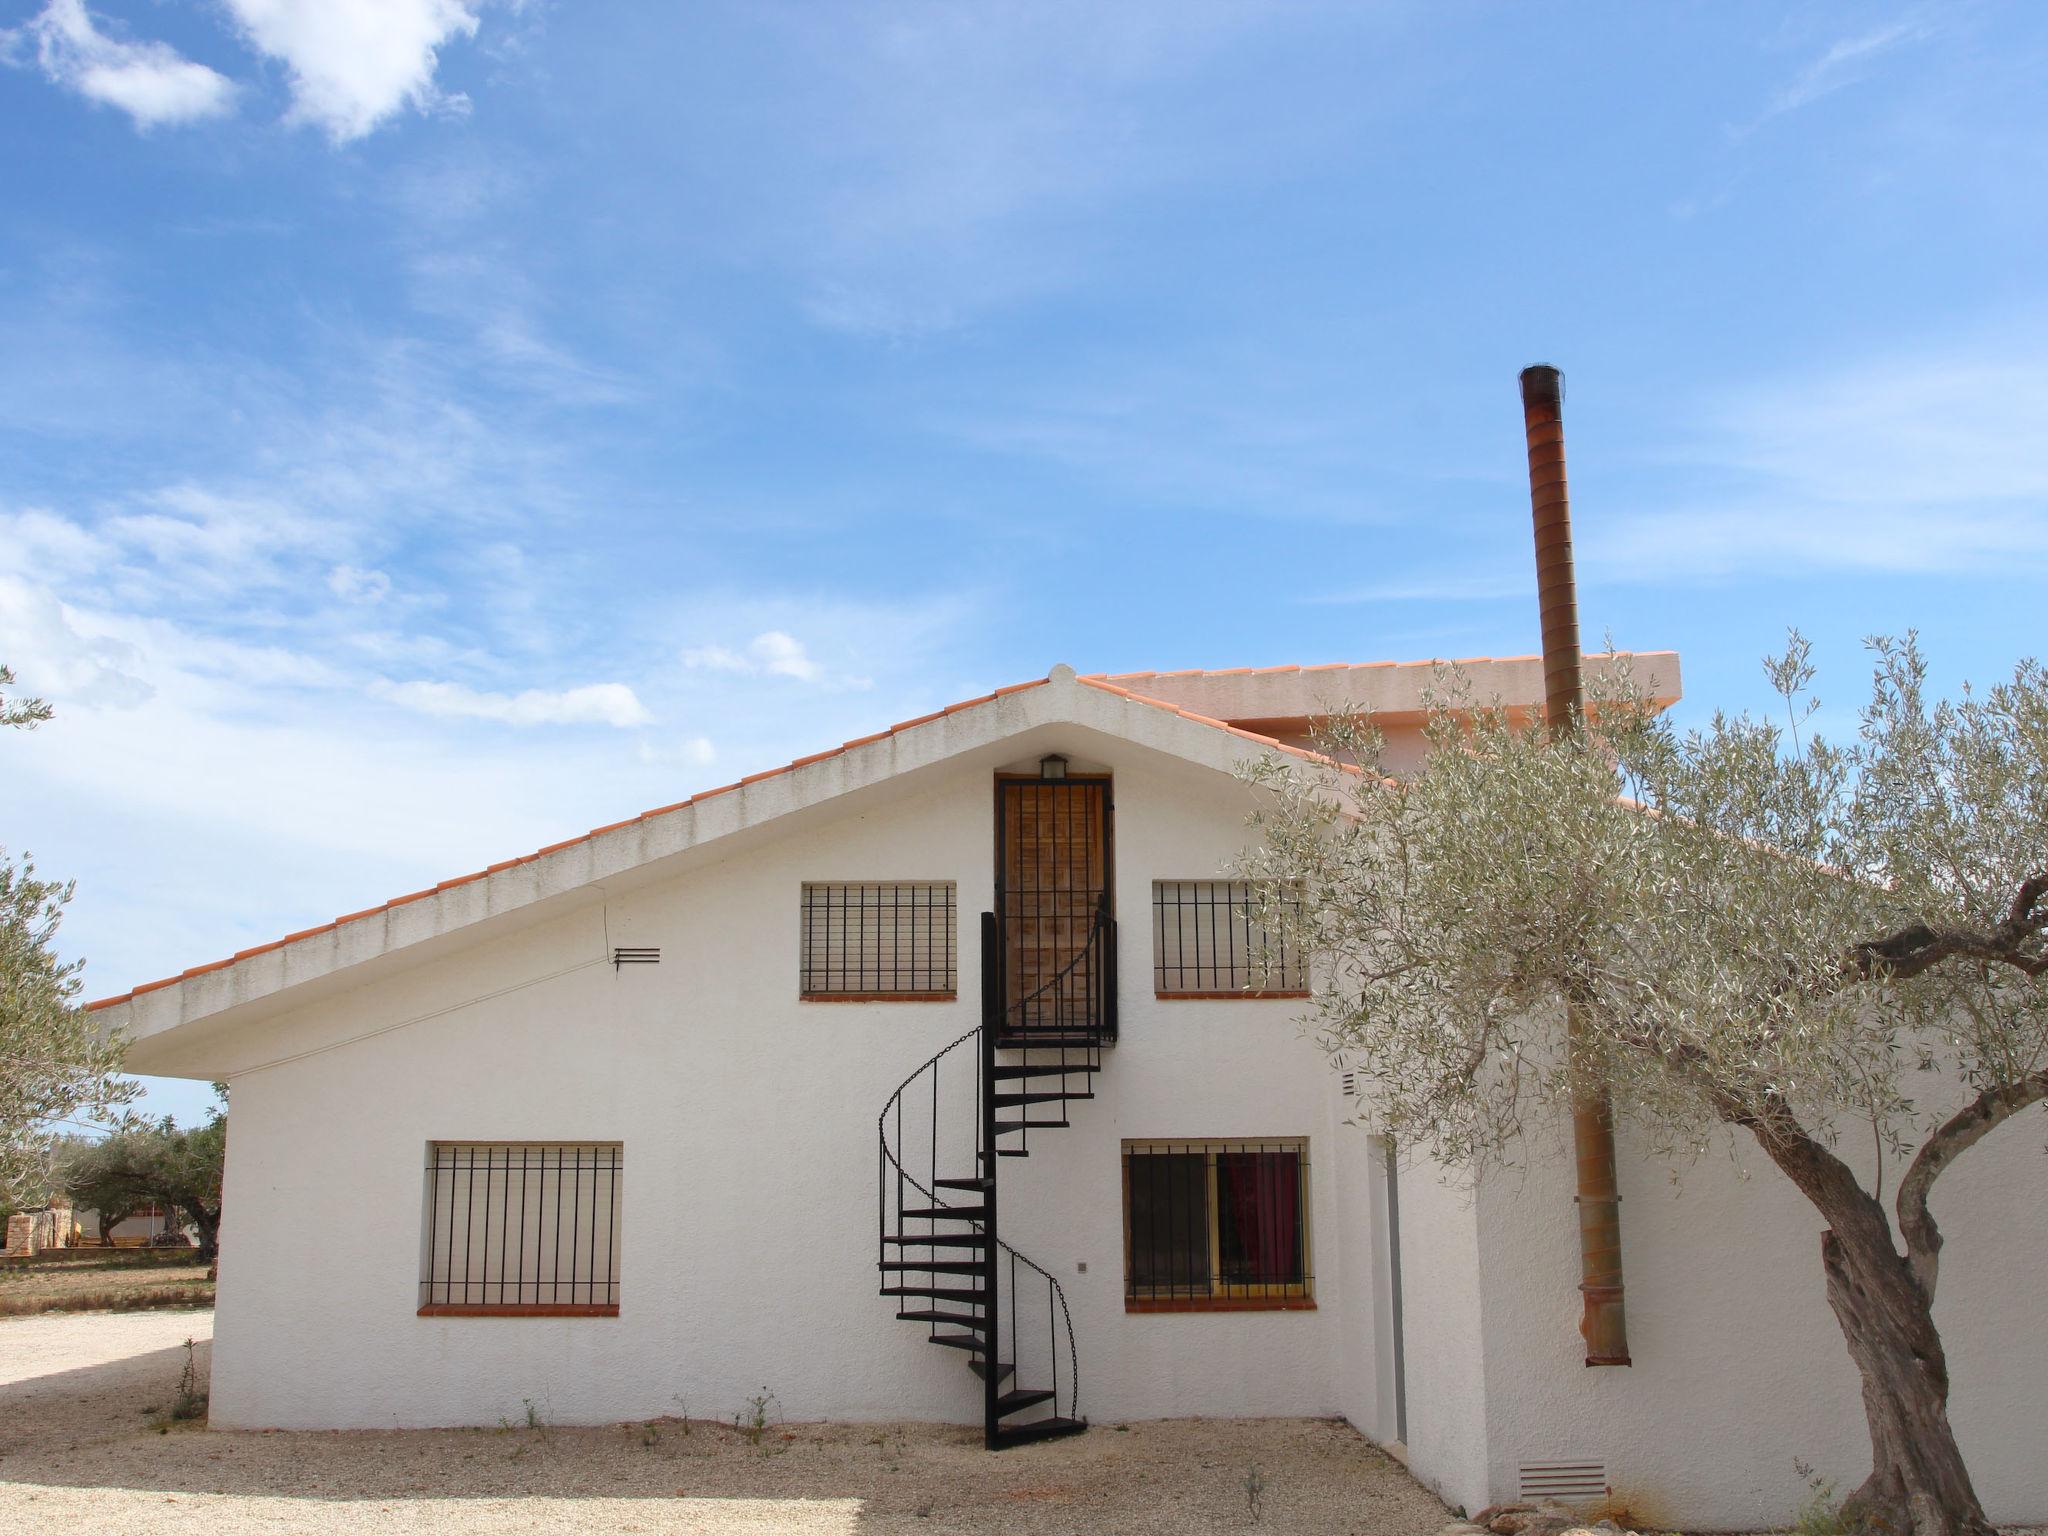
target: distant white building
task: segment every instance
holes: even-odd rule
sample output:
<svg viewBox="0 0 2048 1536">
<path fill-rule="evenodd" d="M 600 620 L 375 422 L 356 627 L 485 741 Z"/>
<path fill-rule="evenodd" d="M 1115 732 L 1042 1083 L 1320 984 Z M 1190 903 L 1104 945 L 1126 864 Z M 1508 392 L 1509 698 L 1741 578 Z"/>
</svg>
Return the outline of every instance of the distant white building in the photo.
<svg viewBox="0 0 2048 1536">
<path fill-rule="evenodd" d="M 1252 794 L 1232 773 L 1248 755 L 1300 748 L 1310 716 L 1331 703 L 1371 706 L 1412 763 L 1426 667 L 1389 665 L 1050 678 L 1004 690 L 97 1004 L 140 1072 L 229 1080 L 233 1104 L 212 1408 L 215 1424 L 314 1428 L 488 1424 L 533 1404 L 557 1423 L 732 1412 L 765 1386 L 790 1418 L 979 1422 L 996 1444 L 1074 1431 L 1084 1418 L 1341 1414 L 1468 1510 L 1545 1481 L 1612 1494 L 1657 1528 L 1754 1527 L 1784 1520 L 1805 1492 L 1795 1456 L 1853 1487 L 1868 1457 L 1856 1379 L 1821 1293 L 1814 1213 L 1766 1168 L 1744 1187 L 1731 1163 L 1671 1174 L 1624 1145 L 1622 1176 L 1632 1367 L 1585 1367 L 1566 1127 L 1517 1174 L 1466 1192 L 1422 1164 L 1391 1170 L 1339 1075 L 1301 1030 L 1303 976 L 1248 931 L 1229 877 Z M 2048 1460 L 2039 1455 L 2048 1337 L 2039 1302 L 2048 1228 L 2027 1129 L 2000 1131 L 1942 1183 L 1943 1298 L 1958 1430 L 1994 1519 L 2048 1521 Z M 1543 695 L 1536 661 L 1468 662 L 1479 695 L 1534 706 Z M 1664 702 L 1679 692 L 1675 655 L 1637 658 Z"/>
</svg>

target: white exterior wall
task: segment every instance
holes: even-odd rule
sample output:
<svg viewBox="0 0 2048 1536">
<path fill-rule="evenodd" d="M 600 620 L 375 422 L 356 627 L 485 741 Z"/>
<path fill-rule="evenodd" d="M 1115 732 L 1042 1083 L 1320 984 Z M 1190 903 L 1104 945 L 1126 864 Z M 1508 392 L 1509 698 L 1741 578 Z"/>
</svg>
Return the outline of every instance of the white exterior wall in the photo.
<svg viewBox="0 0 2048 1536">
<path fill-rule="evenodd" d="M 993 887 L 992 776 L 981 765 L 939 777 L 918 795 L 760 843 L 719 863 L 407 971 L 263 1026 L 269 1064 L 235 1073 L 213 1409 L 221 1425 L 312 1427 L 473 1424 L 523 1418 L 525 1400 L 553 1422 L 595 1422 L 681 1411 L 723 1416 L 766 1387 L 790 1418 L 979 1420 L 978 1386 L 957 1352 L 934 1349 L 875 1292 L 875 1118 L 890 1091 L 940 1046 L 978 1023 L 977 919 Z M 1341 1104 L 1289 1001 L 1156 1002 L 1151 990 L 1150 881 L 1216 874 L 1245 842 L 1246 792 L 1215 772 L 1092 735 L 1068 750 L 1113 769 L 1123 1035 L 1069 1130 L 1033 1133 L 1033 1156 L 1002 1162 L 1002 1234 L 1065 1284 L 1080 1354 L 1082 1411 L 1096 1418 L 1337 1413 L 1347 1326 L 1355 1361 L 1359 1326 L 1328 1302 L 1319 1311 L 1127 1316 L 1122 1307 L 1121 1138 L 1299 1136 L 1310 1139 L 1313 1256 L 1321 1295 L 1344 1293 L 1338 1168 L 1330 1153 Z M 425 1147 L 430 1140 L 620 1140 L 625 1149 L 618 1318 L 417 1318 Z M 810 1004 L 797 1001 L 799 886 L 806 878 L 957 880 L 961 1001 L 949 1004 Z M 661 945 L 662 963 L 615 972 L 600 957 L 616 944 Z"/>
<path fill-rule="evenodd" d="M 1488 1379 L 1485 1354 L 1486 1329 L 1494 1320 L 1482 1310 L 1479 1215 L 1472 1195 L 1424 1157 L 1404 1157 L 1400 1170 L 1401 1257 L 1408 1430 L 1407 1444 L 1410 1471 L 1448 1504 L 1473 1512 L 1488 1503 Z"/>
<path fill-rule="evenodd" d="M 1585 1456 L 1604 1458 L 1617 1499 L 1640 1529 L 1754 1529 L 1781 1526 L 1810 1493 L 1791 1463 L 1802 1458 L 1846 1495 L 1868 1473 L 1868 1444 L 1857 1376 L 1822 1288 L 1818 1215 L 1743 1134 L 1739 1148 L 1674 1172 L 1624 1137 L 1619 1162 L 1631 1367 L 1585 1368 L 1579 1323 L 1578 1258 L 1567 1126 L 1551 1139 L 1531 1147 L 1528 1170 L 1485 1181 L 1479 1196 L 1488 1456 L 1484 1501 L 1514 1497 L 1519 1461 Z M 2040 1117 L 2027 1115 L 1967 1153 L 1938 1184 L 1934 1210 L 1946 1237 L 1936 1306 L 1952 1372 L 1951 1415 L 1988 1514 L 2001 1525 L 2048 1521 L 2048 1472 L 2041 1455 L 2048 1358 L 2040 1276 L 2048 1271 L 2048 1202 L 2013 1194 L 2040 1189 Z M 1850 1142 L 1839 1150 L 1861 1168 L 1869 1159 Z"/>
</svg>

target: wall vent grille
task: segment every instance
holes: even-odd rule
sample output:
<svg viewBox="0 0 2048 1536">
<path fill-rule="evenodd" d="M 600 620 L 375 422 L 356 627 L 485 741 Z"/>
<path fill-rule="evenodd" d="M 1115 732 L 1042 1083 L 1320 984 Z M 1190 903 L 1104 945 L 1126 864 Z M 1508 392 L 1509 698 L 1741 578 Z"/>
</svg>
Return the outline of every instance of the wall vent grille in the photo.
<svg viewBox="0 0 2048 1536">
<path fill-rule="evenodd" d="M 1569 1459 L 1521 1462 L 1519 1469 L 1519 1497 L 1526 1502 L 1553 1500 L 1566 1503 L 1596 1501 L 1607 1496 L 1610 1487 L 1604 1462 L 1595 1459 L 1573 1458 Z"/>
<path fill-rule="evenodd" d="M 1346 1097 L 1356 1097 L 1358 1092 L 1356 1074 L 1352 1072 L 1344 1072 L 1341 1077 L 1342 1091 Z"/>
<path fill-rule="evenodd" d="M 615 947 L 612 952 L 612 962 L 616 969 L 628 964 L 659 964 L 661 952 L 659 947 Z"/>
</svg>

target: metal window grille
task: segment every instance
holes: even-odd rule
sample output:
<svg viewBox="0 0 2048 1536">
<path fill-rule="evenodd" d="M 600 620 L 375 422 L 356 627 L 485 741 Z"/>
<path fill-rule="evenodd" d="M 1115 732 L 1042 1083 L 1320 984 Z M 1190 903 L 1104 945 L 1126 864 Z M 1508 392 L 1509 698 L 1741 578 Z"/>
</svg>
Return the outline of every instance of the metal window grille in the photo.
<svg viewBox="0 0 2048 1536">
<path fill-rule="evenodd" d="M 1305 957 L 1288 946 L 1283 935 L 1271 933 L 1257 917 L 1251 885 L 1242 881 L 1197 880 L 1153 882 L 1155 989 L 1160 996 L 1227 996 L 1248 993 L 1295 994 L 1307 992 Z"/>
<path fill-rule="evenodd" d="M 617 1143 L 498 1143 L 430 1142 L 426 1166 L 426 1234 L 420 1290 L 421 1314 L 617 1315 L 619 1300 L 619 1258 L 622 1146 Z"/>
<path fill-rule="evenodd" d="M 1300 1304 L 1312 1296 L 1308 1143 L 1301 1138 L 1249 1141 L 1125 1142 L 1123 1150 L 1126 1302 L 1141 1305 Z"/>
<path fill-rule="evenodd" d="M 802 888 L 801 996 L 811 999 L 858 998 L 952 998 L 956 993 L 956 892 L 954 882 L 806 882 Z"/>
</svg>

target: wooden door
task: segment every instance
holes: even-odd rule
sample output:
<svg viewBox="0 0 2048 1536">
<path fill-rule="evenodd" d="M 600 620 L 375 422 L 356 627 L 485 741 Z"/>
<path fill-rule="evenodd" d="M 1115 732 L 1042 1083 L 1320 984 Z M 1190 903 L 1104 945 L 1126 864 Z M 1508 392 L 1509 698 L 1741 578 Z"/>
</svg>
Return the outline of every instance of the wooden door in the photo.
<svg viewBox="0 0 2048 1536">
<path fill-rule="evenodd" d="M 1099 1023 L 1097 1003 L 1103 976 L 1098 954 L 1087 954 L 1090 937 L 1110 887 L 1110 800 L 1108 780 L 1100 778 L 998 779 L 997 911 L 1004 952 L 1005 1033 L 1071 1030 Z"/>
</svg>

